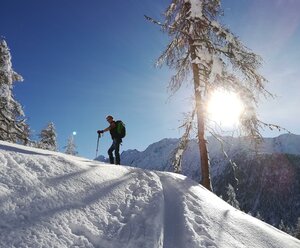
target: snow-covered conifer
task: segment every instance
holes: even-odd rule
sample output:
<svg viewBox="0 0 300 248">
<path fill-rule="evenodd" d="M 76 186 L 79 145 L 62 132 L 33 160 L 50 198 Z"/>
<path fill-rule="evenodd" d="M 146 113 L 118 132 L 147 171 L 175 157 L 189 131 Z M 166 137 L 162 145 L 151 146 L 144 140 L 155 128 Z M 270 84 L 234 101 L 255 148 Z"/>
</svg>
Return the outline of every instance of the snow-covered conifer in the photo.
<svg viewBox="0 0 300 248">
<path fill-rule="evenodd" d="M 76 155 L 78 154 L 77 149 L 77 145 L 76 147 L 75 141 L 73 135 L 71 135 L 68 140 L 67 143 L 68 144 L 64 147 L 65 149 L 65 153 L 68 154 L 72 155 Z"/>
<path fill-rule="evenodd" d="M 286 227 L 282 219 L 281 220 L 279 224 L 278 229 L 283 230 L 281 231 L 286 231 Z"/>
<path fill-rule="evenodd" d="M 50 122 L 45 129 L 42 130 L 39 136 L 40 136 L 40 140 L 38 144 L 39 148 L 40 148 L 53 151 L 57 151 L 57 136 L 53 122 Z"/>
<path fill-rule="evenodd" d="M 299 239 L 300 241 L 300 218 L 299 216 L 295 230 L 295 237 Z"/>
<path fill-rule="evenodd" d="M 259 211 L 258 211 L 254 217 L 260 220 L 264 221 L 264 219 L 261 215 Z"/>
<path fill-rule="evenodd" d="M 281 220 L 278 226 L 278 229 L 287 233 L 290 235 L 294 235 L 295 234 L 295 230 L 287 224 L 284 224 L 283 220 L 281 218 Z"/>
<path fill-rule="evenodd" d="M 5 40 L 0 40 L 0 139 L 3 140 L 13 142 L 19 142 L 27 145 L 29 133 L 29 127 L 25 121 L 25 116 L 21 105 L 15 100 L 12 92 L 13 88 L 13 84 L 17 81 L 23 81 L 23 78 L 13 70 L 11 60 L 11 56 L 10 51 Z"/>
<path fill-rule="evenodd" d="M 227 188 L 227 194 L 228 198 L 227 203 L 228 203 L 237 209 L 241 210 L 240 209 L 239 203 L 236 198 L 236 194 L 234 189 L 232 185 L 230 183 Z"/>
<path fill-rule="evenodd" d="M 172 0 L 164 14 L 165 20 L 160 22 L 149 17 L 145 17 L 152 22 L 161 26 L 163 31 L 167 33 L 171 39 L 165 51 L 162 53 L 157 62 L 158 65 L 167 64 L 170 68 L 175 69 L 175 75 L 171 77 L 169 85 L 170 90 L 174 93 L 186 82 L 190 82 L 189 77 L 193 78 L 194 93 L 197 124 L 197 135 L 199 144 L 201 167 L 201 183 L 207 188 L 211 190 L 210 169 L 206 138 L 205 133 L 211 130 L 207 116 L 206 106 L 209 96 L 216 90 L 221 89 L 235 93 L 242 99 L 245 110 L 240 121 L 242 128 L 243 134 L 250 136 L 255 140 L 261 138 L 259 129 L 264 123 L 258 120 L 255 110 L 259 95 L 272 96 L 264 87 L 266 79 L 257 72 L 261 64 L 261 58 L 246 47 L 242 43 L 231 31 L 219 22 L 219 17 L 222 13 L 220 5 L 220 0 Z"/>
</svg>

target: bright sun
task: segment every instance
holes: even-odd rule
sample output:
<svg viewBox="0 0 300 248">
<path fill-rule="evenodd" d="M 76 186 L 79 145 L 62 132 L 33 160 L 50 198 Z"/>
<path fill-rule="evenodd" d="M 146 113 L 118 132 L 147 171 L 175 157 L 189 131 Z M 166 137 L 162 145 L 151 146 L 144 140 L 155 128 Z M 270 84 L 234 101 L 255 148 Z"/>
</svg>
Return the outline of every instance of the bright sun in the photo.
<svg viewBox="0 0 300 248">
<path fill-rule="evenodd" d="M 213 92 L 208 102 L 208 112 L 210 120 L 211 120 L 224 127 L 230 128 L 233 127 L 237 126 L 239 123 L 239 118 L 243 110 L 243 104 L 238 95 L 232 92 L 225 91 L 223 90 L 218 90 L 214 92 Z"/>
</svg>

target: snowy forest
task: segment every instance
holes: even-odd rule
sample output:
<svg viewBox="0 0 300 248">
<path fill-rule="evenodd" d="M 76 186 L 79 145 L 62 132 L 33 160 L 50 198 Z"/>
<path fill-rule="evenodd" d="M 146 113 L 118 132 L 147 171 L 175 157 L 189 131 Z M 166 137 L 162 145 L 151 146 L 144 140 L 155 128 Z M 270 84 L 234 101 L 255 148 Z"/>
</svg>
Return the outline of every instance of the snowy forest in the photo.
<svg viewBox="0 0 300 248">
<path fill-rule="evenodd" d="M 38 121 L 25 112 L 34 113 L 29 107 L 24 108 L 22 101 L 34 96 L 20 96 L 20 90 L 16 91 L 16 87 L 26 88 L 27 79 L 18 73 L 18 66 L 13 63 L 18 53 L 10 49 L 9 41 L 14 40 L 7 35 L 0 40 L 0 206 L 0 247 L 7 247 L 71 247 L 256 247 L 300 247 L 300 137 L 295 131 L 261 117 L 259 107 L 262 100 L 267 101 L 276 97 L 263 70 L 263 57 L 251 49 L 224 21 L 224 11 L 221 0 L 170 0 L 163 13 L 139 13 L 141 25 L 158 35 L 146 38 L 150 43 L 160 41 L 165 49 L 158 48 L 159 54 L 151 53 L 147 61 L 158 59 L 153 63 L 167 74 L 157 81 L 169 80 L 167 95 L 173 99 L 170 105 L 179 100 L 178 93 L 187 91 L 189 100 L 179 126 L 175 123 L 152 122 L 148 127 L 149 119 L 142 102 L 134 102 L 138 115 L 133 114 L 134 118 L 124 118 L 122 138 L 117 138 L 119 127 L 111 125 L 107 111 L 116 112 L 139 95 L 138 90 L 130 89 L 138 95 L 118 95 L 123 89 L 108 81 L 97 88 L 85 86 L 86 81 L 77 82 L 66 77 L 64 81 L 70 80 L 80 90 L 80 96 L 68 88 L 70 95 L 64 94 L 62 103 L 51 106 L 55 111 L 39 116 L 43 121 L 58 115 L 75 124 L 76 128 L 89 122 L 90 113 L 83 107 L 88 100 L 83 97 L 86 91 L 90 97 L 96 92 L 99 112 L 106 117 L 106 122 L 92 126 L 86 136 L 93 137 L 92 146 L 96 145 L 96 156 L 91 159 L 86 158 L 78 151 L 87 144 L 76 138 L 77 131 L 64 131 L 64 144 L 58 145 L 59 133 L 69 122 L 56 126 L 56 122 L 50 119 L 39 132 L 32 130 L 31 123 Z M 156 142 L 148 143 L 144 152 L 134 148 L 151 134 Z M 176 138 L 156 135 L 158 129 L 162 129 L 163 136 L 170 129 L 178 129 Z M 233 132 L 228 132 L 224 122 L 236 119 Z M 279 132 L 279 137 L 265 138 L 265 130 Z M 132 142 L 130 148 L 118 154 L 123 142 Z M 44 108 L 49 100 L 44 97 L 34 104 Z M 228 112 L 224 116 L 220 107 L 233 100 L 233 104 L 227 106 Z M 93 65 L 87 69 L 88 78 L 95 80 L 91 75 L 97 66 Z M 148 85 L 143 85 L 148 94 L 159 95 Z M 121 165 L 111 159 L 112 152 L 121 158 Z M 66 67 L 62 71 L 72 74 L 83 73 Z M 71 95 L 80 105 L 67 102 Z M 76 109 L 75 115 L 59 109 Z M 84 53 L 79 49 L 72 47 L 74 54 Z M 101 94 L 110 95 L 107 101 L 102 100 Z M 50 101 L 59 101 L 59 89 L 55 89 L 58 98 Z M 135 60 L 134 56 L 127 56 L 127 60 Z M 88 117 L 84 119 L 78 112 L 82 112 Z M 119 71 L 126 70 L 125 64 Z M 98 157 L 99 146 L 102 153 Z M 26 75 L 33 73 L 25 71 Z"/>
<path fill-rule="evenodd" d="M 54 123 L 50 121 L 45 128 L 38 134 L 39 140 L 33 140 L 31 137 L 31 131 L 26 119 L 22 106 L 15 98 L 13 92 L 14 84 L 18 82 L 22 82 L 23 80 L 22 76 L 17 73 L 13 70 L 11 59 L 11 54 L 8 46 L 5 40 L 3 38 L 0 42 L 0 58 L 1 74 L 0 83 L 1 111 L 0 113 L 1 117 L 0 121 L 0 139 L 4 141 L 36 147 L 53 151 L 58 151 L 56 136 L 57 136 Z M 66 146 L 66 153 L 74 155 L 76 154 L 76 146 L 72 137 L 70 137 Z"/>
</svg>

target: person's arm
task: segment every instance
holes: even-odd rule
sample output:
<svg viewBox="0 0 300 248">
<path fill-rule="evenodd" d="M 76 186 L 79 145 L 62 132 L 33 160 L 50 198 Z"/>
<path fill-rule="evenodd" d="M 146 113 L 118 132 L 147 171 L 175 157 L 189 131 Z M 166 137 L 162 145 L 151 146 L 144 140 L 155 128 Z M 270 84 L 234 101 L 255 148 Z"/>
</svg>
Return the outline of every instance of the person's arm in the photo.
<svg viewBox="0 0 300 248">
<path fill-rule="evenodd" d="M 111 123 L 109 127 L 108 127 L 103 130 L 99 130 L 96 132 L 100 133 L 103 133 L 109 131 L 117 126 L 116 125 L 113 121 L 113 123 Z"/>
</svg>

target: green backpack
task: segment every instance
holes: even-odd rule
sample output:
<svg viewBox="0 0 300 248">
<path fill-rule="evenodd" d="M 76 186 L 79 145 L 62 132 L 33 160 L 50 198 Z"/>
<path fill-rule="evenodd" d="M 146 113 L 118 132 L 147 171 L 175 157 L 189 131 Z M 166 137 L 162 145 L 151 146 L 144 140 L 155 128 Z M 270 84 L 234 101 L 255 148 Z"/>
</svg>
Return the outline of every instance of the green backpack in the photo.
<svg viewBox="0 0 300 248">
<path fill-rule="evenodd" d="M 125 125 L 121 120 L 117 120 L 119 121 L 116 121 L 116 125 L 117 133 L 120 139 L 121 137 L 121 139 L 124 138 L 126 135 L 126 130 Z"/>
</svg>

